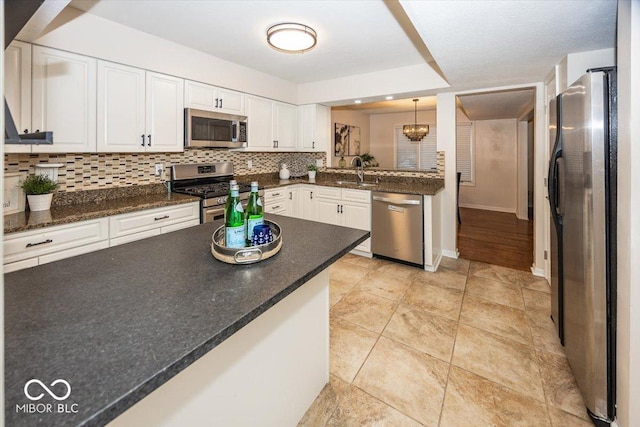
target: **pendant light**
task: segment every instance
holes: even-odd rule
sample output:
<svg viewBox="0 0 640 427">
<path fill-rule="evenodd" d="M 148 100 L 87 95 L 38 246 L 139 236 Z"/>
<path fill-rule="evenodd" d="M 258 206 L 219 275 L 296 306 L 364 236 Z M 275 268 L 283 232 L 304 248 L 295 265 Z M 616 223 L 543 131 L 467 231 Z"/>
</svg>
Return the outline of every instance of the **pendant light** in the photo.
<svg viewBox="0 0 640 427">
<path fill-rule="evenodd" d="M 425 124 L 417 124 L 417 103 L 420 99 L 412 99 L 415 104 L 414 125 L 403 125 L 403 134 L 410 140 L 414 142 L 420 141 L 428 134 L 429 130 L 429 126 Z"/>
<path fill-rule="evenodd" d="M 313 28 L 299 23 L 288 22 L 272 25 L 267 31 L 267 41 L 270 46 L 279 51 L 287 53 L 303 53 L 312 49 L 317 44 L 317 34 Z"/>
</svg>

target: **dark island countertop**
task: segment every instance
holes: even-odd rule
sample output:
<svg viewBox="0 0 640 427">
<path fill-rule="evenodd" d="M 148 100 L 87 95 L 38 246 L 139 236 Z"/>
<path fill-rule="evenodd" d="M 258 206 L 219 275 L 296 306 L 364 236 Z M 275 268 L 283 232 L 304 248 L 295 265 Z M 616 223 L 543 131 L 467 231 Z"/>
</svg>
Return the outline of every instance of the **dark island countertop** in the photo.
<svg viewBox="0 0 640 427">
<path fill-rule="evenodd" d="M 283 246 L 280 253 L 269 259 L 253 265 L 228 265 L 214 259 L 210 252 L 211 235 L 221 222 L 210 223 L 106 249 L 5 275 L 5 404 L 6 424 L 13 426 L 96 426 L 106 424 L 281 300 L 368 237 L 369 232 L 279 216 L 269 216 L 282 227 Z M 48 386 L 56 379 L 63 379 L 71 385 L 71 394 L 64 402 L 67 408 L 75 408 L 78 413 L 28 414 L 16 412 L 16 406 L 30 403 L 61 403 L 46 394 L 39 402 L 33 402 L 24 397 L 25 382 L 37 378 Z M 65 394 L 64 385 L 51 386 L 53 393 Z M 43 391 L 37 384 L 32 386 L 34 395 Z"/>
</svg>

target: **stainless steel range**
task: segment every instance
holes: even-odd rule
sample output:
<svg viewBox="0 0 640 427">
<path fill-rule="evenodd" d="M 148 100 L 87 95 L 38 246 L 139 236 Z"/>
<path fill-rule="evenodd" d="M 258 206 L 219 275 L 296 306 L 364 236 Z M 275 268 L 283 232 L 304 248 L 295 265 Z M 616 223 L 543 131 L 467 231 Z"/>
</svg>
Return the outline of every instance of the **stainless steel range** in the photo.
<svg viewBox="0 0 640 427">
<path fill-rule="evenodd" d="M 201 223 L 210 222 L 224 217 L 224 206 L 229 193 L 229 181 L 233 179 L 233 163 L 229 162 L 219 162 L 221 163 L 176 165 L 171 166 L 171 187 L 174 192 L 201 197 L 201 213 L 200 217 Z M 239 182 L 240 190 L 240 200 L 247 201 L 250 193 L 250 184 Z M 260 190 L 259 194 L 263 197 L 264 191 Z"/>
</svg>

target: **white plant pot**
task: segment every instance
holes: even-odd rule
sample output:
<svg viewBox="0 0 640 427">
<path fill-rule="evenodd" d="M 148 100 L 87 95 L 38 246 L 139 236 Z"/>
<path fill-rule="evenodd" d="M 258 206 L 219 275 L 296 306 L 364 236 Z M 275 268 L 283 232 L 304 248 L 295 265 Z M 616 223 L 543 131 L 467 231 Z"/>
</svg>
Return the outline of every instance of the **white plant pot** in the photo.
<svg viewBox="0 0 640 427">
<path fill-rule="evenodd" d="M 49 210 L 51 205 L 53 194 L 49 193 L 50 194 L 34 195 L 27 195 L 28 203 L 30 211 L 44 211 Z"/>
<path fill-rule="evenodd" d="M 313 180 L 317 177 L 316 176 L 317 171 L 315 171 L 311 170 L 313 171 L 308 171 L 308 173 L 309 179 Z"/>
</svg>

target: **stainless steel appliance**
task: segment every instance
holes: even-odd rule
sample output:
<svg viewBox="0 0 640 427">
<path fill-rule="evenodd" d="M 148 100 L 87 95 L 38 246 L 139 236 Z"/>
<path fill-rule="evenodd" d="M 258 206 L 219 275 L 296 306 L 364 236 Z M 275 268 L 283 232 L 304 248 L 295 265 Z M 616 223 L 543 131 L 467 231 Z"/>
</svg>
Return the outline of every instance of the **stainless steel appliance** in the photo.
<svg viewBox="0 0 640 427">
<path fill-rule="evenodd" d="M 597 425 L 609 425 L 615 415 L 616 243 L 616 184 L 617 140 L 616 75 L 615 68 L 592 69 L 556 98 L 551 107 L 555 107 L 557 122 L 550 131 L 554 141 L 548 176 L 548 189 L 555 234 L 555 245 L 552 249 L 553 307 L 553 319 L 557 324 L 564 343 L 565 352 L 590 415 Z"/>
<path fill-rule="evenodd" d="M 377 192 L 372 192 L 372 226 L 371 237 L 372 251 L 375 256 L 397 260 L 420 266 L 424 266 L 424 229 L 422 196 L 416 195 Z"/>
<path fill-rule="evenodd" d="M 229 192 L 229 181 L 233 179 L 233 162 L 221 162 L 220 163 L 175 165 L 171 166 L 171 187 L 174 192 L 197 196 L 201 198 L 201 223 L 209 222 L 224 218 L 224 208 Z M 250 184 L 239 182 L 240 190 L 240 200 L 247 201 L 250 193 Z M 264 196 L 264 190 L 259 190 L 259 195 Z"/>
<path fill-rule="evenodd" d="M 216 112 L 187 108 L 185 110 L 185 147 L 232 148 L 239 148 L 246 147 L 247 143 L 247 117 Z"/>
</svg>

